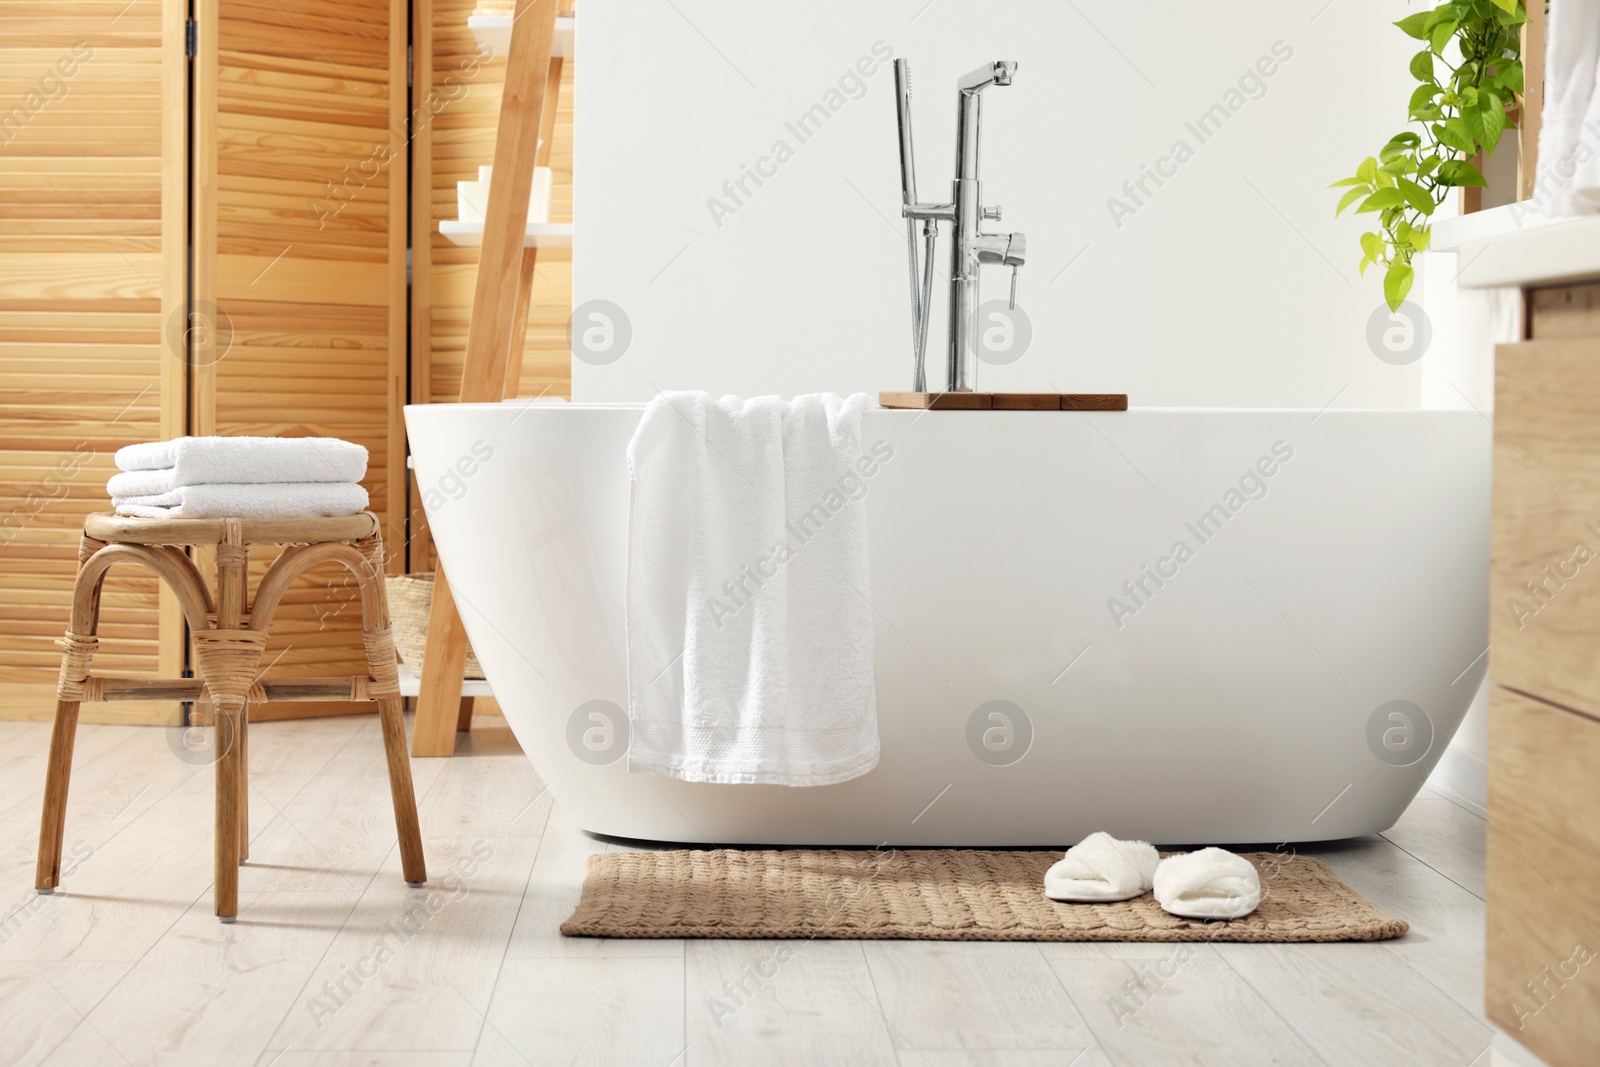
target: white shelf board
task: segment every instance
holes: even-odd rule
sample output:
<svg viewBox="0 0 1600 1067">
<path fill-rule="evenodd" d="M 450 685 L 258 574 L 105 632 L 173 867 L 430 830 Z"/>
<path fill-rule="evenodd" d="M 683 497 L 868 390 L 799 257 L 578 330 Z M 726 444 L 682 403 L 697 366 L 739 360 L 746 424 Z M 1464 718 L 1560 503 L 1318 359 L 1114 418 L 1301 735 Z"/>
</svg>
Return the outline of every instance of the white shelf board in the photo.
<svg viewBox="0 0 1600 1067">
<path fill-rule="evenodd" d="M 1528 202 L 1491 208 L 1437 220 L 1432 224 L 1429 250 L 1434 252 L 1457 251 L 1469 243 L 1498 238 L 1524 230 L 1557 223 L 1562 221 L 1537 213 Z"/>
<path fill-rule="evenodd" d="M 523 247 L 566 249 L 572 248 L 573 232 L 573 223 L 528 223 Z M 440 220 L 438 232 L 453 244 L 464 247 L 479 247 L 482 243 L 484 224 L 480 222 L 465 222 L 458 220 Z"/>
<path fill-rule="evenodd" d="M 468 25 L 480 46 L 489 50 L 496 58 L 505 57 L 508 53 L 513 16 L 509 14 L 475 14 L 468 17 Z M 552 43 L 552 56 L 566 58 L 573 57 L 575 18 L 569 16 L 556 18 L 554 37 Z"/>
<path fill-rule="evenodd" d="M 1566 219 L 1464 242 L 1457 249 L 1459 266 L 1457 284 L 1467 288 L 1538 287 L 1600 279 L 1600 215 Z"/>
<path fill-rule="evenodd" d="M 401 694 L 407 697 L 415 697 L 420 694 L 421 678 L 410 666 L 404 663 L 397 664 Z M 493 693 L 487 681 L 482 679 L 464 679 L 462 686 L 462 695 L 466 697 L 492 697 Z"/>
</svg>

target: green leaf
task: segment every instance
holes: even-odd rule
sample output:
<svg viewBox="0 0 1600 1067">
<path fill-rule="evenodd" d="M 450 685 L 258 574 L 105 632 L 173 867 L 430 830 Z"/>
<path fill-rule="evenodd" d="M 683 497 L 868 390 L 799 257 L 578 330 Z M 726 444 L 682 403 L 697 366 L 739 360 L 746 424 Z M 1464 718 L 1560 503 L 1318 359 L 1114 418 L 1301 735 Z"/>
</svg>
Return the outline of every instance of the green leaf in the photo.
<svg viewBox="0 0 1600 1067">
<path fill-rule="evenodd" d="M 1424 227 L 1419 228 L 1413 228 L 1408 238 L 1408 242 L 1415 251 L 1422 252 L 1427 250 L 1431 242 L 1431 229 Z"/>
<path fill-rule="evenodd" d="M 1466 128 L 1487 154 L 1493 152 L 1505 127 L 1506 118 L 1503 106 L 1494 94 L 1486 91 L 1480 103 L 1463 111 L 1462 120 Z"/>
<path fill-rule="evenodd" d="M 1470 129 L 1460 117 L 1451 117 L 1435 131 L 1441 141 L 1450 147 L 1466 155 L 1476 155 L 1476 145 Z"/>
<path fill-rule="evenodd" d="M 1424 27 L 1430 12 L 1423 11 L 1416 13 L 1394 23 L 1399 28 L 1409 36 L 1420 40 L 1426 38 L 1426 31 Z"/>
<path fill-rule="evenodd" d="M 1370 183 L 1358 177 L 1354 177 L 1344 179 L 1331 183 L 1327 188 L 1335 188 L 1360 185 L 1369 185 Z"/>
<path fill-rule="evenodd" d="M 1350 204 L 1363 197 L 1368 195 L 1368 188 L 1363 186 L 1349 189 L 1342 197 L 1336 210 L 1336 217 L 1344 212 Z"/>
<path fill-rule="evenodd" d="M 1414 90 L 1409 103 L 1409 109 L 1414 111 L 1427 106 L 1432 103 L 1433 99 L 1444 90 L 1435 83 L 1430 81 L 1420 85 Z"/>
<path fill-rule="evenodd" d="M 1496 6 L 1509 14 L 1515 14 L 1520 0 L 1491 0 Z"/>
<path fill-rule="evenodd" d="M 1371 183 L 1375 182 L 1378 164 L 1374 157 L 1368 157 L 1357 167 L 1356 176 L 1362 180 Z"/>
<path fill-rule="evenodd" d="M 1433 54 L 1442 55 L 1445 47 L 1453 37 L 1459 25 L 1458 21 L 1454 19 L 1449 19 L 1433 27 L 1430 34 L 1430 44 Z"/>
<path fill-rule="evenodd" d="M 1406 203 L 1406 199 L 1403 193 L 1397 188 L 1384 188 L 1370 195 L 1358 209 L 1358 213 L 1363 213 L 1382 210 L 1388 208 L 1398 207 Z"/>
<path fill-rule="evenodd" d="M 1384 282 L 1385 299 L 1391 311 L 1397 311 L 1410 291 L 1414 280 L 1414 270 L 1409 264 L 1397 261 L 1390 266 L 1385 275 Z"/>
<path fill-rule="evenodd" d="M 1445 185 L 1455 187 L 1482 187 L 1488 185 L 1480 171 L 1471 163 L 1464 160 L 1453 160 L 1442 163 L 1439 168 L 1439 181 Z"/>
<path fill-rule="evenodd" d="M 1361 234 L 1360 243 L 1369 260 L 1378 261 L 1382 259 L 1383 241 L 1379 234 L 1371 232 Z"/>
<path fill-rule="evenodd" d="M 1432 196 L 1420 185 L 1403 177 L 1396 178 L 1397 187 L 1404 197 L 1406 203 L 1424 216 L 1430 216 L 1437 205 Z"/>
<path fill-rule="evenodd" d="M 1500 86 L 1515 94 L 1521 95 L 1524 91 L 1524 69 L 1520 62 L 1514 60 L 1497 62 L 1496 81 Z"/>
<path fill-rule="evenodd" d="M 1429 82 L 1433 81 L 1433 53 L 1427 50 L 1416 53 L 1409 65 L 1410 72 L 1418 81 Z"/>
</svg>

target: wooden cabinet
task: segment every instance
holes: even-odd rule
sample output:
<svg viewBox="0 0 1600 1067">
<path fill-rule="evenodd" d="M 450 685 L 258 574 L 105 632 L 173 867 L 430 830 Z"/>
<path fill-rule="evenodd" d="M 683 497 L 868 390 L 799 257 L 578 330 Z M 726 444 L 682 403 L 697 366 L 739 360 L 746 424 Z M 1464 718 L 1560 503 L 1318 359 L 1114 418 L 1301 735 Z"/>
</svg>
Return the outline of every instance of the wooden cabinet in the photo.
<svg viewBox="0 0 1600 1067">
<path fill-rule="evenodd" d="M 1491 690 L 1490 826 L 1486 861 L 1488 896 L 1486 995 L 1490 1020 L 1554 1067 L 1592 1065 L 1600 1056 L 1600 818 L 1600 723 L 1501 687 Z"/>
<path fill-rule="evenodd" d="M 1554 1067 L 1589 1065 L 1600 1059 L 1600 310 L 1600 286 L 1581 285 L 1528 292 L 1528 340 L 1497 350 L 1491 595 L 1490 714 L 1486 998 L 1490 1020 Z"/>
<path fill-rule="evenodd" d="M 1496 364 L 1496 437 L 1491 585 L 1491 670 L 1496 682 L 1589 714 L 1600 715 L 1600 372 L 1600 335 L 1590 339 L 1534 340 L 1498 348 Z"/>
</svg>

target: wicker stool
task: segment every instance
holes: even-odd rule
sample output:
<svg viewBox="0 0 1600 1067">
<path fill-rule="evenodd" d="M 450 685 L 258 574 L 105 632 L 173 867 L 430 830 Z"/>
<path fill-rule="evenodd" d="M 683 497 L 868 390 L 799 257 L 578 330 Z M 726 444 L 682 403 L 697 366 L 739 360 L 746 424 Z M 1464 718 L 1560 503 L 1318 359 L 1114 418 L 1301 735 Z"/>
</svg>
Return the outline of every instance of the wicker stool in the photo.
<svg viewBox="0 0 1600 1067">
<path fill-rule="evenodd" d="M 66 632 L 46 782 L 36 879 L 38 892 L 49 893 L 59 884 L 67 792 L 80 704 L 85 701 L 209 699 L 215 708 L 216 752 L 214 913 L 226 923 L 237 916 L 238 867 L 248 854 L 247 769 L 247 706 L 255 700 L 376 700 L 386 752 L 405 881 L 418 886 L 427 880 L 406 743 L 403 710 L 382 576 L 383 549 L 377 517 L 366 512 L 348 517 L 263 519 L 140 519 L 97 513 L 86 518 L 69 628 Z M 340 562 L 353 573 L 360 587 L 367 675 L 341 678 L 298 678 L 276 682 L 258 677 L 271 620 L 293 579 L 315 565 Z M 192 635 L 199 679 L 126 680 L 92 676 L 102 583 L 109 566 L 123 561 L 140 563 L 153 571 L 177 594 Z M 253 606 L 248 600 L 248 545 L 288 545 L 261 578 Z M 215 545 L 217 561 L 216 600 L 190 558 L 176 546 Z"/>
</svg>

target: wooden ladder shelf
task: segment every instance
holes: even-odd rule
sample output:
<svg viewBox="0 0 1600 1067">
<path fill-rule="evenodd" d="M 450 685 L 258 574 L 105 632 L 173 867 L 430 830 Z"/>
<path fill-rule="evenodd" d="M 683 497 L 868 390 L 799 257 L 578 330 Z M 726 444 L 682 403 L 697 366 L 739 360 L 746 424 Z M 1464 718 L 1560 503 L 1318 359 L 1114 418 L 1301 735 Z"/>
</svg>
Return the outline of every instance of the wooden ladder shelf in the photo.
<svg viewBox="0 0 1600 1067">
<path fill-rule="evenodd" d="M 537 250 L 523 245 L 535 167 L 539 162 L 541 129 L 547 142 L 553 141 L 554 116 L 563 60 L 552 56 L 558 0 L 516 0 L 474 297 L 459 402 L 498 402 L 517 391 Z M 436 576 L 411 751 L 417 756 L 452 756 L 462 715 L 462 688 L 468 640 L 441 566 Z"/>
</svg>

